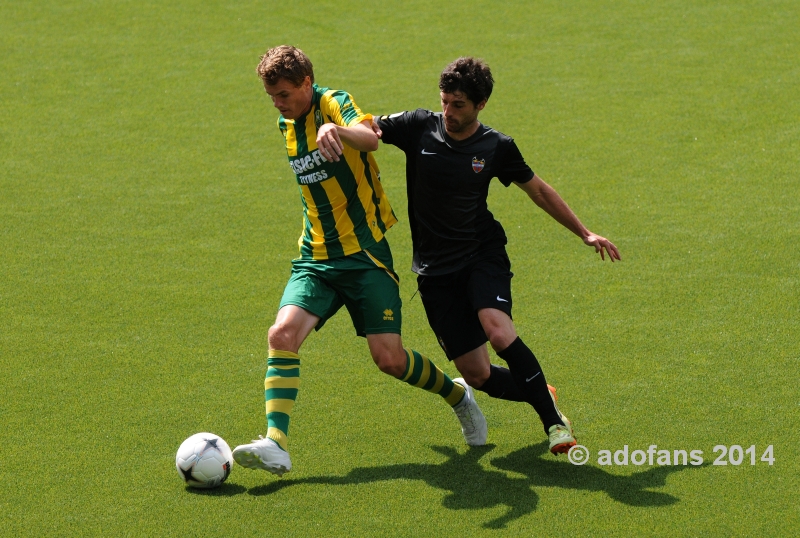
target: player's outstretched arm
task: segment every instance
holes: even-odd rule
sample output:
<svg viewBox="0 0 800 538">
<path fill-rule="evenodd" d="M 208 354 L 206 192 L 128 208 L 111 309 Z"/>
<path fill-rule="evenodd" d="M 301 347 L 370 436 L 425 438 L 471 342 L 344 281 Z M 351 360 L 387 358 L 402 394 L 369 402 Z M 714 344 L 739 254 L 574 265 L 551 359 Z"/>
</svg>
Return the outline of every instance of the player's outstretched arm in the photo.
<svg viewBox="0 0 800 538">
<path fill-rule="evenodd" d="M 586 228 L 566 203 L 554 189 L 535 174 L 529 182 L 515 184 L 520 188 L 532 199 L 534 203 L 545 211 L 558 222 L 581 238 L 585 244 L 594 247 L 604 261 L 606 252 L 611 261 L 622 260 L 617 247 L 607 239 L 592 232 Z"/>
<path fill-rule="evenodd" d="M 316 142 L 322 156 L 329 161 L 339 161 L 345 144 L 359 151 L 371 152 L 377 150 L 379 141 L 371 126 L 372 121 L 369 117 L 363 121 L 350 127 L 341 126 L 334 123 L 323 124 L 318 130 Z"/>
</svg>

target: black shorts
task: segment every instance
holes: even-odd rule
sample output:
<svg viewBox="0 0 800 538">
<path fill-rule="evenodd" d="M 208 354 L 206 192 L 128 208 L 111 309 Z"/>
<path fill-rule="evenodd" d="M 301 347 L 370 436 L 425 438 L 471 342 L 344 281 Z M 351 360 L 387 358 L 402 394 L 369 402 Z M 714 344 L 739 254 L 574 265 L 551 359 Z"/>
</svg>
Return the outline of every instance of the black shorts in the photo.
<svg viewBox="0 0 800 538">
<path fill-rule="evenodd" d="M 485 344 L 488 339 L 480 323 L 477 312 L 484 308 L 494 308 L 502 311 L 511 316 L 512 302 L 510 261 L 504 249 L 494 249 L 477 255 L 468 265 L 454 273 L 435 276 L 418 276 L 419 291 L 429 323 L 448 359 L 452 360 Z"/>
</svg>

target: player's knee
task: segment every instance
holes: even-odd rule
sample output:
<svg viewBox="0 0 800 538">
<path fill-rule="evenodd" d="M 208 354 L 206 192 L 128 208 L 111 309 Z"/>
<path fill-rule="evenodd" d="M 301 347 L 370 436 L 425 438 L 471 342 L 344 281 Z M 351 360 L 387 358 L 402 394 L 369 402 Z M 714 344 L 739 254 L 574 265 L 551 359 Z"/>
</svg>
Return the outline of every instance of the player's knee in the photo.
<svg viewBox="0 0 800 538">
<path fill-rule="evenodd" d="M 374 362 L 382 372 L 397 378 L 401 377 L 405 371 L 407 359 L 404 353 L 397 353 L 387 349 L 381 349 L 372 353 Z"/>
<path fill-rule="evenodd" d="M 474 388 L 480 388 L 488 379 L 491 373 L 487 356 L 487 361 L 465 360 L 461 357 L 454 362 L 461 376 L 466 382 L 470 386 Z"/>
<path fill-rule="evenodd" d="M 296 347 L 296 335 L 292 329 L 288 325 L 281 323 L 276 323 L 268 330 L 268 340 L 270 348 L 273 349 L 291 351 Z"/>
<path fill-rule="evenodd" d="M 489 327 L 485 327 L 485 331 L 488 339 L 494 350 L 501 351 L 508 347 L 516 338 L 516 334 L 513 330 L 509 330 L 505 327 L 499 326 L 491 326 Z"/>
<path fill-rule="evenodd" d="M 480 388 L 488 380 L 489 376 L 489 372 L 477 371 L 467 371 L 465 372 L 460 372 L 463 378 L 467 383 L 471 387 L 476 388 Z"/>
</svg>

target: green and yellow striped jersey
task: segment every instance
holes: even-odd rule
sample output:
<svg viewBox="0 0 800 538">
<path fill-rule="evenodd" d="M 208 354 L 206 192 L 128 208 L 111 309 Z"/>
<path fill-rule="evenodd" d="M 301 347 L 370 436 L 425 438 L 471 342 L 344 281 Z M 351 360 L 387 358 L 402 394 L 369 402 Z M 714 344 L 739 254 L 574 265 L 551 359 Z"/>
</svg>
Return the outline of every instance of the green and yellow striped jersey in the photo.
<svg viewBox="0 0 800 538">
<path fill-rule="evenodd" d="M 319 87 L 314 83 L 311 110 L 296 120 L 289 120 L 281 116 L 277 122 L 284 137 L 290 167 L 296 175 L 304 210 L 304 227 L 298 242 L 300 249 L 300 259 L 320 260 L 350 255 L 370 247 L 382 239 L 385 233 L 397 220 L 381 185 L 377 163 L 371 153 L 359 151 L 344 144 L 344 150 L 339 162 L 327 162 L 321 155 L 316 145 L 317 130 L 325 123 L 335 123 L 341 126 L 352 126 L 372 117 L 361 111 L 348 93 Z"/>
</svg>

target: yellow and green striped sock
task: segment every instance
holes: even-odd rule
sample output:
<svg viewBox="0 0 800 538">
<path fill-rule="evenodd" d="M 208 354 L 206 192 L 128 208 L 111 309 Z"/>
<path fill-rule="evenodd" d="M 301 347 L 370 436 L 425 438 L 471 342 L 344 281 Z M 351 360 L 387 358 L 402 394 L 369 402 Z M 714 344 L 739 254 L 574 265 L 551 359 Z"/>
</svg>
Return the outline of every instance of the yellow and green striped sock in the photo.
<svg viewBox="0 0 800 538">
<path fill-rule="evenodd" d="M 420 353 L 406 347 L 407 364 L 405 372 L 399 379 L 411 385 L 442 396 L 451 407 L 456 405 L 463 399 L 465 392 L 464 387 L 454 382 L 430 360 Z"/>
<path fill-rule="evenodd" d="M 268 367 L 265 379 L 265 390 L 266 412 L 268 427 L 267 437 L 274 440 L 283 450 L 287 450 L 288 435 L 290 416 L 298 393 L 300 378 L 300 361 L 298 355 L 291 352 L 276 350 L 269 350 Z"/>
</svg>

